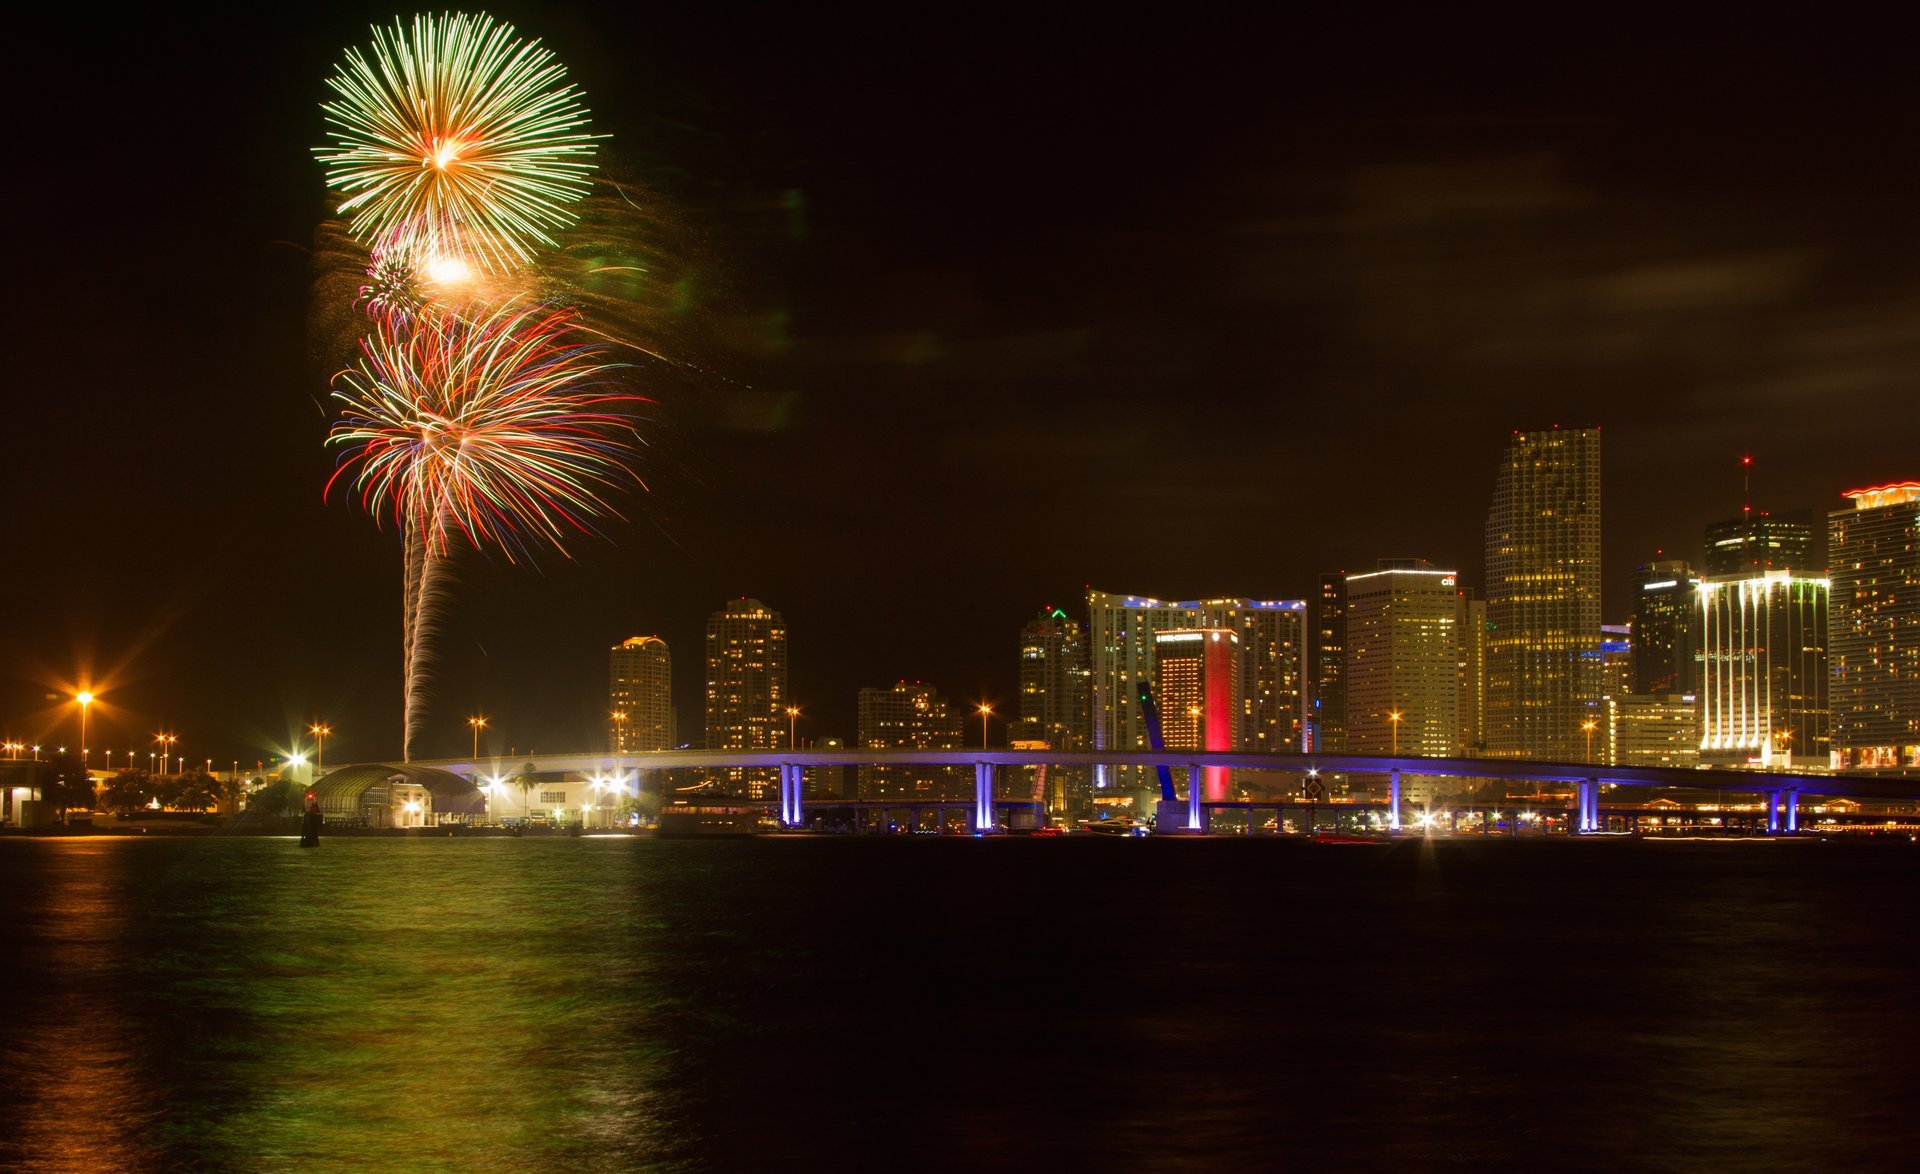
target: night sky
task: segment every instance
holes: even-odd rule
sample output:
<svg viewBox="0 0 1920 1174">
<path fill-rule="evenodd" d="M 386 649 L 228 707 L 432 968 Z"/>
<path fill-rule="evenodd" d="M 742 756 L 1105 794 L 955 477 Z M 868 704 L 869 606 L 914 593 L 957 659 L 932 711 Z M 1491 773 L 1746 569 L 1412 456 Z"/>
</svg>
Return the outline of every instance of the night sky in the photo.
<svg viewBox="0 0 1920 1174">
<path fill-rule="evenodd" d="M 1683 27 L 1602 8 L 1465 23 L 1454 11 L 1355 10 L 1336 25 L 1168 8 L 809 7 L 505 5 L 489 9 L 552 47 L 582 87 L 613 162 L 645 183 L 684 303 L 658 325 L 680 373 L 648 372 L 647 482 L 609 538 L 530 571 L 468 556 L 447 621 L 432 754 L 465 753 L 467 713 L 489 713 L 505 749 L 563 751 L 602 743 L 606 647 L 631 634 L 661 633 L 673 647 L 683 736 L 698 737 L 703 619 L 729 597 L 752 594 L 786 614 L 802 737 L 854 734 L 854 691 L 906 677 L 1012 709 L 1017 628 L 1049 602 L 1080 611 L 1084 586 L 1168 596 L 1304 597 L 1319 573 L 1421 555 L 1481 583 L 1482 531 L 1497 455 L 1512 428 L 1603 426 L 1608 620 L 1626 618 L 1632 567 L 1655 553 L 1695 558 L 1703 523 L 1740 509 L 1739 454 L 1754 454 L 1756 507 L 1838 509 L 1842 489 L 1920 475 L 1919 86 L 1907 35 L 1858 23 Z M 6 83 L 15 132 L 8 190 L 12 300 L 1 502 L 8 570 L 0 590 L 0 735 L 70 741 L 74 710 L 44 698 L 85 678 L 106 689 L 89 742 L 121 752 L 173 728 L 189 760 L 248 761 L 286 748 L 293 728 L 330 720 L 329 762 L 395 756 L 400 732 L 399 540 L 341 498 L 324 502 L 327 374 L 308 327 L 325 77 L 342 50 L 399 10 L 345 3 L 234 24 L 182 13 L 25 27 Z"/>
</svg>

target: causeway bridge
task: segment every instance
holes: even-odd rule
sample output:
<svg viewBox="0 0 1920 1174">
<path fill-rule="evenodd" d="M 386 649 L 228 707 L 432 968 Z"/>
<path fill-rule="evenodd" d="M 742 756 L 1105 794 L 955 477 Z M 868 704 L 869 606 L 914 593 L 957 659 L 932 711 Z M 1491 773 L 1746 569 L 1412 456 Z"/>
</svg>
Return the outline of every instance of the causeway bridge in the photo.
<svg viewBox="0 0 1920 1174">
<path fill-rule="evenodd" d="M 1308 779 L 1323 774 L 1374 776 L 1388 779 L 1387 825 L 1401 828 L 1403 776 L 1450 777 L 1571 786 L 1577 793 L 1571 827 L 1576 833 L 1600 831 L 1600 787 L 1725 791 L 1761 797 L 1771 831 L 1797 831 L 1801 795 L 1827 796 L 1882 803 L 1920 802 L 1920 780 L 1750 770 L 1649 767 L 1491 759 L 1174 750 L 1154 751 L 1071 751 L 1018 749 L 880 750 L 853 747 L 829 750 L 691 750 L 613 754 L 556 754 L 362 764 L 329 772 L 318 787 L 403 775 L 473 788 L 482 780 L 503 780 L 530 762 L 537 773 L 606 774 L 621 778 L 635 770 L 759 768 L 778 772 L 778 820 L 787 827 L 805 824 L 804 806 L 837 806 L 836 800 L 803 800 L 803 782 L 807 769 L 883 765 L 971 768 L 975 780 L 971 826 L 983 832 L 997 828 L 996 807 L 1029 806 L 1029 801 L 995 798 L 1000 772 L 1011 767 L 1090 767 L 1167 769 L 1185 778 L 1183 809 L 1186 830 L 1205 830 L 1209 806 L 1244 807 L 1244 802 L 1212 804 L 1204 800 L 1203 773 L 1210 768 L 1273 771 Z"/>
</svg>

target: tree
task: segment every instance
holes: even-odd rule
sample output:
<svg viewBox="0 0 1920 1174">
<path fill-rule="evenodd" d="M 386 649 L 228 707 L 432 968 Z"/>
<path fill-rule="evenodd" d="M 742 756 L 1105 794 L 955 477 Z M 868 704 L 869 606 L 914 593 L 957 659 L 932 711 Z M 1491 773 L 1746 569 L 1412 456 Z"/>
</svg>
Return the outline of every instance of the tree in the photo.
<svg viewBox="0 0 1920 1174">
<path fill-rule="evenodd" d="M 124 816 L 137 809 L 145 807 L 155 794 L 151 777 L 146 771 L 128 769 L 121 771 L 104 786 L 103 799 L 108 809 Z"/>
<path fill-rule="evenodd" d="M 176 787 L 172 805 L 177 809 L 184 810 L 203 811 L 217 803 L 218 791 L 214 778 L 201 771 L 182 773 L 174 780 Z"/>
<path fill-rule="evenodd" d="M 248 814 L 259 816 L 280 816 L 294 813 L 301 793 L 292 779 L 282 776 L 266 782 L 248 797 L 246 808 Z"/>
<path fill-rule="evenodd" d="M 523 817 L 530 811 L 528 797 L 531 790 L 540 782 L 533 761 L 527 761 L 515 774 L 512 781 L 519 791 L 522 799 L 522 813 Z"/>
<path fill-rule="evenodd" d="M 56 803 L 63 821 L 68 807 L 76 807 L 91 810 L 94 800 L 92 780 L 76 752 L 63 752 L 52 759 L 52 772 L 43 788 L 43 797 Z"/>
</svg>

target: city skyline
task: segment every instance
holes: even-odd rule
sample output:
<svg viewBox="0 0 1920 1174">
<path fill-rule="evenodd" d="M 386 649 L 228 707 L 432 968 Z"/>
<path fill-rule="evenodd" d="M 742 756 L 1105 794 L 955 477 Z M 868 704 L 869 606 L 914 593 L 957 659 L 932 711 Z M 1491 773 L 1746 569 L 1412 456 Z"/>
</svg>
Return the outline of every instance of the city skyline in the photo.
<svg viewBox="0 0 1920 1174">
<path fill-rule="evenodd" d="M 1483 586 L 1478 546 L 1494 461 L 1510 430 L 1598 424 L 1606 434 L 1603 620 L 1631 614 L 1631 567 L 1657 557 L 1697 559 L 1701 527 L 1741 508 L 1829 513 L 1847 490 L 1906 478 L 1920 277 L 1897 258 L 1916 161 L 1857 109 L 1913 110 L 1893 48 L 1851 46 L 1843 70 L 1804 48 L 1806 31 L 1663 29 L 1662 51 L 1637 53 L 1631 29 L 1560 49 L 1548 68 L 1513 68 L 1522 29 L 1470 37 L 1444 24 L 1391 41 L 1339 21 L 1158 30 L 1042 21 L 1013 46 L 991 18 L 934 31 L 924 15 L 889 15 L 866 45 L 840 44 L 804 16 L 764 12 L 717 39 L 712 15 L 629 16 L 558 6 L 498 12 L 565 58 L 625 173 L 660 212 L 661 253 L 693 301 L 664 340 L 700 372 L 653 378 L 647 480 L 610 544 L 524 575 L 471 557 L 460 562 L 425 755 L 462 750 L 475 712 L 521 749 L 604 737 L 598 656 L 636 630 L 693 649 L 704 614 L 732 596 L 762 597 L 793 621 L 794 700 L 809 711 L 803 736 L 852 735 L 856 689 L 909 676 L 1012 710 L 1016 668 L 998 650 L 1023 617 L 1103 583 L 1179 597 L 1312 598 L 1319 576 L 1417 552 Z M 313 156 L 326 66 L 392 9 L 348 5 L 283 31 L 136 18 L 83 41 L 47 36 L 14 85 L 70 73 L 95 79 L 48 115 L 72 139 L 149 94 L 190 109 L 239 91 L 252 119 L 215 168 L 179 168 L 165 136 L 135 137 L 78 164 L 61 191 L 71 221 L 126 227 L 110 263 L 83 263 L 55 233 L 24 240 L 23 399 L 4 469 L 10 547 L 28 569 L 5 585 L 1 716 L 15 737 L 76 728 L 74 705 L 45 696 L 95 685 L 92 722 L 116 744 L 171 728 L 218 761 L 328 722 L 330 760 L 388 756 L 399 743 L 395 540 L 323 500 L 326 377 L 309 319 L 324 183 Z M 681 729 L 698 728 L 685 657 L 676 678 Z M 1283 84 L 1255 65 L 1281 42 L 1293 48 Z M 136 225 L 125 194 L 164 174 Z M 913 71 L 873 44 L 916 44 Z"/>
</svg>

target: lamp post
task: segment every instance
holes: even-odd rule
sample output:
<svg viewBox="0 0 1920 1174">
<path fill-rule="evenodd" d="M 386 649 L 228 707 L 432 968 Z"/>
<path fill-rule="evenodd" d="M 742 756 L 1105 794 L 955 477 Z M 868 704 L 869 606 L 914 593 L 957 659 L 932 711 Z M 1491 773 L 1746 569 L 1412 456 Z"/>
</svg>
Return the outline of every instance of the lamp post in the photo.
<svg viewBox="0 0 1920 1174">
<path fill-rule="evenodd" d="M 993 712 L 991 706 L 987 703 L 983 702 L 978 704 L 978 710 L 982 723 L 982 750 L 988 749 L 989 729 L 989 719 Z"/>
<path fill-rule="evenodd" d="M 624 750 L 624 727 L 629 715 L 626 711 L 615 710 L 609 713 L 611 725 L 612 749 L 615 754 L 621 754 Z"/>
<path fill-rule="evenodd" d="M 177 737 L 170 734 L 155 734 L 155 740 L 162 747 L 159 752 L 160 762 L 160 773 L 163 777 L 167 772 L 171 745 L 177 741 Z"/>
<path fill-rule="evenodd" d="M 94 697 L 93 693 L 85 689 L 76 694 L 76 699 L 80 706 L 80 729 L 79 746 L 84 771 L 87 766 L 88 757 L 87 742 L 87 729 L 88 709 Z"/>
<path fill-rule="evenodd" d="M 1581 727 L 1585 734 L 1586 744 L 1585 761 L 1590 763 L 1594 761 L 1592 748 L 1593 736 L 1597 726 L 1597 721 L 1593 719 L 1588 719 L 1583 722 Z"/>
<path fill-rule="evenodd" d="M 479 732 L 487 726 L 487 719 L 479 714 L 466 719 L 472 732 L 472 755 L 475 761 L 475 768 L 477 772 L 477 759 L 478 755 L 477 744 Z"/>
<path fill-rule="evenodd" d="M 801 712 L 800 706 L 788 705 L 785 710 L 789 720 L 789 750 L 796 749 L 796 730 L 797 718 Z"/>
<path fill-rule="evenodd" d="M 316 736 L 317 742 L 315 765 L 315 779 L 324 775 L 324 746 L 326 737 L 332 733 L 330 726 L 324 723 L 317 723 L 310 726 L 310 732 Z"/>
<path fill-rule="evenodd" d="M 1390 722 L 1392 754 L 1396 758 L 1398 754 L 1397 745 L 1398 727 L 1403 718 L 1402 712 L 1391 710 L 1387 716 Z"/>
</svg>

